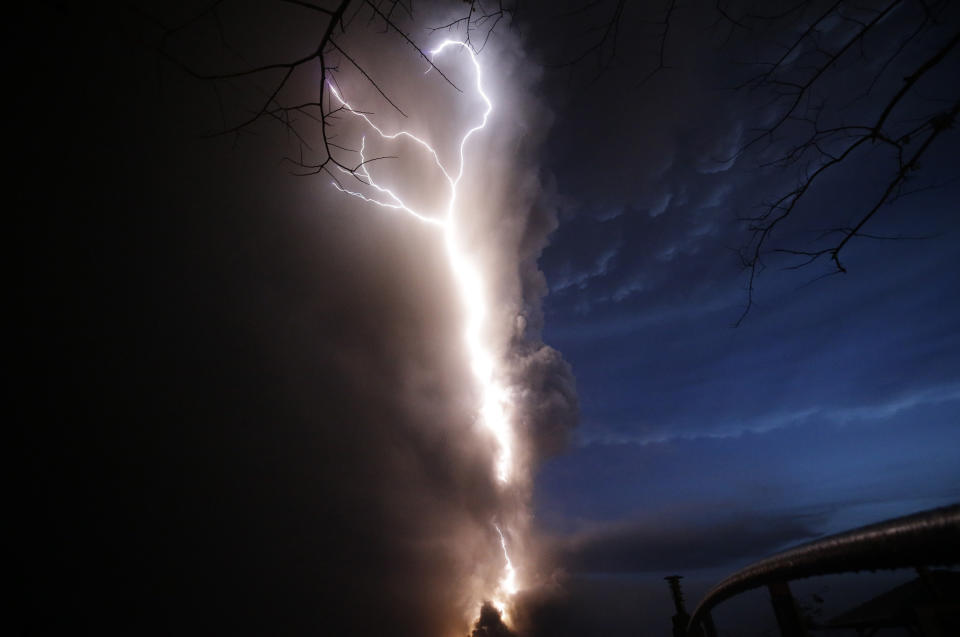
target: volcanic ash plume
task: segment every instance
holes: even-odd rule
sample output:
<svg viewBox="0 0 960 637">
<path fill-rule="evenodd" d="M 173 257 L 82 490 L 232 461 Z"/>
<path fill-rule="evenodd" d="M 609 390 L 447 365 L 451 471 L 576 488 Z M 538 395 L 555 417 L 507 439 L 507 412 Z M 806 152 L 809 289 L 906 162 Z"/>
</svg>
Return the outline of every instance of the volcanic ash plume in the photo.
<svg viewBox="0 0 960 637">
<path fill-rule="evenodd" d="M 342 108 L 336 139 L 355 148 L 354 173 L 341 168 L 331 185 L 362 214 L 402 219 L 419 229 L 416 249 L 443 250 L 447 268 L 435 300 L 459 327 L 449 332 L 459 336 L 444 344 L 462 370 L 464 420 L 435 424 L 487 455 L 486 485 L 468 484 L 450 514 L 463 517 L 452 540 L 460 552 L 448 574 L 463 616 L 481 634 L 504 634 L 517 593 L 537 586 L 540 571 L 530 529 L 530 499 L 533 470 L 543 455 L 561 449 L 578 412 L 572 372 L 558 352 L 540 342 L 541 300 L 547 287 L 535 263 L 557 221 L 538 177 L 534 156 L 549 121 L 549 112 L 531 95 L 538 75 L 523 56 L 516 36 L 501 30 L 479 54 L 452 33 L 424 47 L 436 66 L 430 67 L 411 50 L 408 55 L 363 59 L 364 68 L 374 77 L 392 78 L 380 88 L 410 116 L 390 112 L 365 78 L 342 73 L 329 86 L 333 106 Z M 358 47 L 369 52 L 377 47 Z"/>
</svg>

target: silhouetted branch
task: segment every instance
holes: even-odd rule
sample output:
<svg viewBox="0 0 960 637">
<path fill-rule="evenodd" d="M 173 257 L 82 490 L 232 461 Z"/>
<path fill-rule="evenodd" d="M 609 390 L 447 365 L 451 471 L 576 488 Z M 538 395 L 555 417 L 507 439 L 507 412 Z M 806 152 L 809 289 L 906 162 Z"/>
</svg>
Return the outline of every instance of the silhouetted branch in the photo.
<svg viewBox="0 0 960 637">
<path fill-rule="evenodd" d="M 228 48 L 218 12 L 229 4 L 229 0 L 216 0 L 205 5 L 185 18 L 170 24 L 137 10 L 160 28 L 159 51 L 162 58 L 193 78 L 210 84 L 217 100 L 223 126 L 210 136 L 251 132 L 260 121 L 278 122 L 298 151 L 282 160 L 300 169 L 295 174 L 331 173 L 328 169 L 332 164 L 339 170 L 354 173 L 373 159 L 356 163 L 347 158 L 358 151 L 336 143 L 333 126 L 344 108 L 330 101 L 330 85 L 335 87 L 339 61 L 346 61 L 401 117 L 408 115 L 346 44 L 349 40 L 343 37 L 362 13 L 368 22 L 382 25 L 383 31 L 395 34 L 405 46 L 409 47 L 458 92 L 463 92 L 443 71 L 434 65 L 431 58 L 397 22 L 394 17 L 413 17 L 413 6 L 411 0 L 341 0 L 337 3 L 305 0 L 276 0 L 278 4 L 311 14 L 323 24 L 308 52 L 285 59 L 276 59 L 257 64 L 246 63 L 242 55 Z M 215 21 L 225 53 L 241 61 L 238 69 L 208 70 L 191 61 L 190 54 L 175 53 L 173 44 L 202 28 L 203 21 Z M 466 35 L 468 43 L 482 34 L 477 50 L 485 45 L 494 29 L 512 10 L 501 1 L 485 4 L 476 0 L 469 3 L 469 13 L 464 17 L 440 28 L 460 28 Z M 241 82 L 261 95 L 249 110 L 234 118 L 228 116 L 221 94 L 221 85 L 233 86 L 233 82 Z M 312 99 L 294 99 L 295 79 L 319 69 L 320 81 L 310 80 L 319 95 Z"/>
<path fill-rule="evenodd" d="M 848 125 L 820 128 L 816 118 L 792 117 L 796 121 L 808 123 L 812 131 L 806 137 L 790 147 L 773 162 L 783 166 L 793 164 L 810 154 L 814 168 L 803 177 L 795 188 L 768 204 L 763 214 L 744 218 L 752 237 L 740 251 L 741 263 L 749 271 L 746 308 L 737 323 L 741 322 L 753 304 L 754 283 L 763 263 L 766 246 L 778 225 L 795 213 L 799 205 L 814 185 L 840 165 L 850 161 L 855 151 L 878 144 L 891 148 L 896 158 L 896 166 L 881 193 L 854 223 L 831 230 L 830 235 L 840 235 L 832 244 L 815 249 L 777 247 L 768 252 L 802 258 L 783 269 L 798 269 L 811 264 L 822 257 L 829 257 L 836 272 L 842 273 L 848 270 L 841 258 L 842 251 L 856 237 L 879 237 L 863 233 L 863 229 L 884 206 L 903 196 L 902 187 L 918 168 L 921 159 L 937 139 L 954 125 L 960 106 L 959 100 L 925 118 L 911 129 L 896 134 L 890 130 L 891 116 L 908 95 L 914 94 L 917 84 L 941 63 L 960 43 L 960 30 L 945 40 L 904 78 L 900 87 L 888 95 L 876 119 L 868 125 Z M 892 58 L 900 54 L 906 45 L 915 40 L 929 22 L 925 14 L 920 26 L 912 28 L 909 34 L 882 64 L 882 69 L 888 68 Z M 868 22 L 857 22 L 861 29 L 846 42 L 842 50 L 848 50 L 850 43 L 863 37 L 863 33 L 877 23 L 875 19 Z M 762 134 L 770 135 L 788 119 L 784 115 Z M 832 65 L 839 59 L 837 54 L 831 54 L 824 63 L 825 67 Z M 886 15 L 896 3 L 889 3 L 878 15 Z M 765 75 L 763 81 L 769 83 L 773 76 Z M 871 82 L 870 90 L 877 84 L 875 77 Z M 825 13 L 815 23 L 825 19 Z M 816 78 L 823 74 L 819 69 Z M 782 64 L 783 57 L 775 63 Z"/>
<path fill-rule="evenodd" d="M 617 39 L 625 5 L 625 0 L 616 0 L 610 13 L 600 25 L 587 29 L 588 33 L 600 31 L 600 37 L 573 57 L 563 62 L 558 66 L 575 66 L 590 57 L 596 58 L 597 78 L 607 69 L 616 56 L 617 46 Z M 587 12 L 591 9 L 605 3 L 601 2 L 590 2 L 575 10 L 564 15 L 569 16 Z"/>
<path fill-rule="evenodd" d="M 671 24 L 671 18 L 676 7 L 676 0 L 670 0 L 665 12 L 663 19 L 657 23 L 663 28 L 659 36 L 657 65 L 639 81 L 639 85 L 643 85 L 653 78 L 659 72 L 667 68 L 665 57 L 666 46 Z"/>
<path fill-rule="evenodd" d="M 480 0 L 467 0 L 468 8 L 466 14 L 452 20 L 445 24 L 432 27 L 430 32 L 459 30 L 464 33 L 464 42 L 476 53 L 480 53 L 489 41 L 490 37 L 502 20 L 511 16 L 515 10 L 515 4 L 506 5 L 502 0 L 485 3 Z M 483 34 L 479 46 L 475 45 L 477 41 L 476 33 Z"/>
</svg>

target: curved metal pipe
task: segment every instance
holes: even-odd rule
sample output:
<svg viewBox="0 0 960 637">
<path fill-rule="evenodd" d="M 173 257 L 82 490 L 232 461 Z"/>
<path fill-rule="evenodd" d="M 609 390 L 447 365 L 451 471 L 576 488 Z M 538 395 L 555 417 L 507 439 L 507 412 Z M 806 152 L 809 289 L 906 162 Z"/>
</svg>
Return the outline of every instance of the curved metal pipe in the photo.
<svg viewBox="0 0 960 637">
<path fill-rule="evenodd" d="M 778 581 L 787 581 L 814 576 L 866 570 L 871 571 L 932 565 L 960 564 L 960 503 L 869 525 L 816 540 L 779 553 L 743 568 L 720 582 L 710 590 L 696 608 L 689 622 L 687 632 L 688 636 L 711 609 L 722 601 L 746 591 Z"/>
</svg>

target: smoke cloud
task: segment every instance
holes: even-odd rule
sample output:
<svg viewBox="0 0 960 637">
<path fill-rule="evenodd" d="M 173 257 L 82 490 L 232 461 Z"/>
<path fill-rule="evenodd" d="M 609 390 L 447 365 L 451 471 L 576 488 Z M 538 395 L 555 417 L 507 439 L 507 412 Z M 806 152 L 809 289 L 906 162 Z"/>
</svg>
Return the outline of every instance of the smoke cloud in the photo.
<svg viewBox="0 0 960 637">
<path fill-rule="evenodd" d="M 483 337 L 499 362 L 503 382 L 510 391 L 517 448 L 512 480 L 507 486 L 492 484 L 493 498 L 465 490 L 459 496 L 469 502 L 488 502 L 489 510 L 469 509 L 469 522 L 456 544 L 476 547 L 460 573 L 451 573 L 451 588 L 460 589 L 467 604 L 459 606 L 467 618 L 476 617 L 477 601 L 490 594 L 503 574 L 505 558 L 493 525 L 500 526 L 523 587 L 536 587 L 548 568 L 539 562 L 530 529 L 530 502 L 533 472 L 541 459 L 562 449 L 577 418 L 577 398 L 572 372 L 560 354 L 541 341 L 541 303 L 548 287 L 535 263 L 557 221 L 555 201 L 538 176 L 537 153 L 552 119 L 548 108 L 534 96 L 540 70 L 524 56 L 518 34 L 503 30 L 487 42 L 480 59 L 484 70 L 484 89 L 494 104 L 488 126 L 471 138 L 465 150 L 467 170 L 458 186 L 457 231 L 469 259 L 480 265 L 490 310 Z M 424 65 L 411 50 L 405 58 L 363 39 L 352 47 L 365 71 L 377 79 L 378 87 L 357 76 L 336 79 L 345 99 L 355 107 L 371 111 L 378 127 L 387 132 L 405 130 L 428 139 L 447 168 L 455 167 L 461 134 L 476 123 L 483 106 L 474 88 L 474 70 L 465 53 L 445 53 L 440 63 L 445 79 L 437 73 L 410 73 Z M 409 141 L 384 140 L 357 117 L 343 127 L 346 139 L 365 139 L 365 157 L 401 157 L 398 162 L 385 161 L 371 167 L 378 183 L 387 185 L 421 214 L 442 214 L 445 190 L 433 157 Z M 450 288 L 448 268 L 433 267 L 431 290 L 440 293 L 425 302 L 445 309 L 457 331 L 464 320 L 456 290 Z M 469 441 L 472 449 L 485 449 L 490 464 L 498 451 L 487 433 L 446 419 L 440 427 Z M 467 392 L 456 404 L 468 418 L 477 418 L 470 396 L 472 380 L 461 374 L 445 397 Z M 443 341 L 447 354 L 459 359 L 450 367 L 468 368 L 457 337 L 450 333 Z M 384 210 L 361 202 L 359 213 L 379 219 Z M 440 236 L 422 228 L 426 245 L 440 243 Z M 377 89 L 384 91 L 399 108 L 388 108 Z M 420 222 L 399 211 L 400 221 L 415 226 Z M 430 18 L 440 24 L 450 22 L 449 15 Z M 421 372 L 428 374 L 433 362 L 428 361 Z M 455 449 L 450 462 L 461 464 Z M 452 91 L 447 78 L 464 92 Z M 457 511 L 443 514 L 457 518 Z"/>
<path fill-rule="evenodd" d="M 69 155 L 72 170 L 30 189 L 28 243 L 47 249 L 22 256 L 33 301 L 24 306 L 32 330 L 24 376 L 42 380 L 46 398 L 33 406 L 25 456 L 31 505 L 23 560 L 25 625 L 35 635 L 90 628 L 106 634 L 232 633 L 444 635 L 510 635 L 489 605 L 477 619 L 476 597 L 502 576 L 503 556 L 494 522 L 501 524 L 514 556 L 537 554 L 529 533 L 530 476 L 508 492 L 499 488 L 491 472 L 493 445 L 476 427 L 475 398 L 461 349 L 462 319 L 442 245 L 431 228 L 338 194 L 323 177 L 294 179 L 276 165 L 292 149 L 280 128 L 260 127 L 253 134 L 209 140 L 192 135 L 219 123 L 218 100 L 229 114 L 243 109 L 244 87 L 220 86 L 220 95 L 157 59 L 155 24 L 127 14 L 74 14 L 43 8 L 19 35 L 35 66 L 20 85 L 32 87 L 32 100 L 17 105 L 51 127 L 35 133 L 24 163 L 40 166 L 49 147 Z M 576 419 L 576 392 L 569 365 L 540 339 L 540 302 L 547 289 L 535 262 L 556 222 L 555 209 L 538 176 L 535 156 L 549 123 L 549 111 L 533 97 L 538 77 L 516 34 L 501 28 L 482 54 L 497 110 L 492 133 L 469 150 L 480 170 L 466 180 L 469 243 L 489 274 L 490 330 L 518 407 L 521 455 L 530 466 L 560 447 Z M 369 110 L 446 141 L 476 105 L 432 76 L 396 34 L 365 30 L 359 17 L 341 42 L 410 116 L 402 118 L 381 103 Z M 244 8 L 231 15 L 225 5 L 221 21 L 228 47 L 241 50 L 244 30 L 310 49 L 306 17 L 281 18 L 268 28 Z M 434 185 L 418 161 L 390 160 L 386 169 L 427 179 L 421 196 L 428 205 Z M 370 86 L 345 70 L 340 80 L 348 97 L 363 100 Z M 524 585 L 534 586 L 544 569 L 531 558 L 518 559 Z M 64 93 L 73 96 L 69 121 L 57 110 Z M 443 14 L 422 12 L 416 24 L 442 23 Z M 44 180 L 35 173 L 22 176 L 24 185 Z M 196 62 L 222 63 L 220 55 Z"/>
</svg>

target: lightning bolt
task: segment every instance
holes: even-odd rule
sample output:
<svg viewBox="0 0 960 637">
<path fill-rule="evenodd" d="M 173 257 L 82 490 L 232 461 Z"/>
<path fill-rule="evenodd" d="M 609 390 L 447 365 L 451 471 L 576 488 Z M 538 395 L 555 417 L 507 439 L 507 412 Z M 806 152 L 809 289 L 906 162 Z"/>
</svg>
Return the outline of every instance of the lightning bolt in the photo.
<svg viewBox="0 0 960 637">
<path fill-rule="evenodd" d="M 509 554 L 503 532 L 498 525 L 493 524 L 498 533 L 505 560 L 504 574 L 499 583 L 499 591 L 509 597 L 517 593 L 516 572 Z M 495 597 L 492 602 L 502 614 L 506 614 L 506 609 L 504 601 Z"/>
<path fill-rule="evenodd" d="M 451 170 L 442 162 L 438 153 L 427 141 L 408 131 L 385 132 L 365 113 L 357 110 L 345 100 L 333 85 L 327 85 L 330 93 L 343 109 L 364 121 L 367 126 L 384 140 L 409 140 L 427 152 L 446 179 L 448 190 L 445 209 L 438 214 L 429 214 L 415 209 L 406 203 L 394 189 L 378 182 L 368 169 L 369 163 L 365 155 L 367 138 L 361 138 L 360 163 L 353 171 L 340 167 L 341 171 L 365 184 L 370 194 L 349 190 L 333 180 L 333 186 L 345 194 L 361 199 L 373 205 L 402 212 L 422 223 L 437 227 L 442 233 L 449 264 L 466 313 L 464 340 L 472 373 L 478 390 L 480 401 L 478 412 L 479 420 L 492 436 L 497 448 L 493 470 L 497 480 L 505 488 L 515 478 L 514 457 L 514 440 L 509 389 L 498 379 L 500 375 L 496 356 L 482 338 L 489 314 L 482 271 L 462 247 L 458 231 L 458 186 L 465 172 L 466 162 L 465 150 L 472 136 L 485 128 L 493 109 L 493 104 L 483 88 L 483 70 L 473 50 L 464 42 L 447 39 L 429 53 L 433 59 L 449 48 L 457 47 L 468 53 L 475 71 L 476 89 L 485 106 L 479 121 L 462 134 L 458 147 L 458 158 L 455 170 Z M 505 537 L 499 526 L 495 524 L 506 563 L 503 575 L 493 596 L 493 603 L 504 614 L 506 607 L 503 597 L 508 599 L 518 592 L 517 574 L 508 551 Z"/>
</svg>

